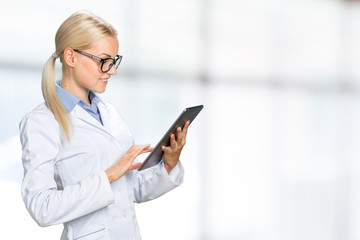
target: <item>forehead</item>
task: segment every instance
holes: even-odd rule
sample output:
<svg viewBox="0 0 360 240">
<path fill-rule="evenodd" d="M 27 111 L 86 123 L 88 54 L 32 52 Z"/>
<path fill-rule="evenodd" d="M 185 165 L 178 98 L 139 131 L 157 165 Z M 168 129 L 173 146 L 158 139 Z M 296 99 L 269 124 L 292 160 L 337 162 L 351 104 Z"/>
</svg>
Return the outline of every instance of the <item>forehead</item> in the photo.
<svg viewBox="0 0 360 240">
<path fill-rule="evenodd" d="M 94 42 L 89 49 L 94 55 L 98 55 L 105 54 L 112 56 L 110 57 L 115 57 L 116 54 L 117 56 L 118 50 L 118 41 L 116 37 L 111 36 L 107 36 Z"/>
</svg>

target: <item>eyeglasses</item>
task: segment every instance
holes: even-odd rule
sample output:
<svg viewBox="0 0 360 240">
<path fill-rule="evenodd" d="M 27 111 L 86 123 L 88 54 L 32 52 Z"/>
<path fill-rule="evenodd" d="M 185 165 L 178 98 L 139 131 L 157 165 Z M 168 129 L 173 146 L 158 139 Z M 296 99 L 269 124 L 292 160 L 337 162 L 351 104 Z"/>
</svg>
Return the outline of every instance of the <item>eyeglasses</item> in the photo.
<svg viewBox="0 0 360 240">
<path fill-rule="evenodd" d="M 115 58 L 107 58 L 103 59 L 90 54 L 76 49 L 74 49 L 74 51 L 86 56 L 90 57 L 97 60 L 101 63 L 101 71 L 104 73 L 108 72 L 114 65 L 116 69 L 117 69 L 121 62 L 122 58 L 122 56 L 117 54 Z"/>
</svg>

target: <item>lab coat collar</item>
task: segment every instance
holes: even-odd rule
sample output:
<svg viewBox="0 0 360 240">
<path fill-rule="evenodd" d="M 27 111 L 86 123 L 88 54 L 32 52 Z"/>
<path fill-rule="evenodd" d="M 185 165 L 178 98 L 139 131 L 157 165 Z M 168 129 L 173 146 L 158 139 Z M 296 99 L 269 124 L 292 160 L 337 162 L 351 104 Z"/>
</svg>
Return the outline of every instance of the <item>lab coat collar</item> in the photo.
<svg viewBox="0 0 360 240">
<path fill-rule="evenodd" d="M 113 136 L 111 132 L 110 121 L 108 111 L 105 104 L 101 101 L 100 101 L 98 105 L 99 110 L 102 117 L 103 125 L 93 117 L 84 109 L 78 105 L 76 105 L 71 113 L 72 114 L 77 118 L 95 127 L 104 131 L 112 136 Z"/>
</svg>

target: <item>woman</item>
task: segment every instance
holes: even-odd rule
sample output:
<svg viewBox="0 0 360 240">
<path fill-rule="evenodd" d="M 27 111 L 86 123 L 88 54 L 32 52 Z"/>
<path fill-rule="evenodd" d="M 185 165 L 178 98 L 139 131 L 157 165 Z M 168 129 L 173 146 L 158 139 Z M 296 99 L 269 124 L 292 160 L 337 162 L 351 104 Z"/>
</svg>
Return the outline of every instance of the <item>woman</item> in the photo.
<svg viewBox="0 0 360 240">
<path fill-rule="evenodd" d="M 163 148 L 164 152 L 162 161 L 156 166 L 142 171 L 135 170 L 142 164 L 134 162 L 138 155 L 152 151 L 151 145 L 134 145 L 134 140 L 128 128 L 113 106 L 102 101 L 95 93 L 101 93 L 105 91 L 109 78 L 116 73 L 122 57 L 118 55 L 118 47 L 117 32 L 111 25 L 95 15 L 85 12 L 78 12 L 69 17 L 59 28 L 56 35 L 56 52 L 49 58 L 44 67 L 42 79 L 42 89 L 45 102 L 24 117 L 20 124 L 20 135 L 23 153 L 22 158 L 24 170 L 24 177 L 22 185 L 22 196 L 27 209 L 35 221 L 41 226 L 46 226 L 63 223 L 64 227 L 61 239 L 141 239 L 134 209 L 134 202 L 138 203 L 154 199 L 182 184 L 184 171 L 179 160 L 180 153 L 184 145 L 189 122 L 186 123 L 183 130 L 179 128 L 175 136 L 171 135 L 171 145 Z M 55 82 L 54 64 L 58 57 L 62 64 L 62 81 Z"/>
</svg>

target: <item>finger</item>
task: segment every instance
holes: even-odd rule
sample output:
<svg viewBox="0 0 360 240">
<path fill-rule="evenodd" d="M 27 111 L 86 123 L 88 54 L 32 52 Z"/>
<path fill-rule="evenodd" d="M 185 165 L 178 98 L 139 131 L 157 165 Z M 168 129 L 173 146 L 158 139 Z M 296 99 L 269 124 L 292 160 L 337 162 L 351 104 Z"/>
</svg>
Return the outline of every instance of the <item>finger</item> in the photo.
<svg viewBox="0 0 360 240">
<path fill-rule="evenodd" d="M 138 155 L 145 152 L 148 152 L 150 148 L 151 144 L 148 144 L 144 145 L 133 145 L 131 148 L 131 152 L 132 152 Z"/>
<path fill-rule="evenodd" d="M 151 144 L 148 144 L 144 145 L 139 145 L 141 146 L 140 149 L 142 150 L 146 150 L 150 148 Z"/>
<path fill-rule="evenodd" d="M 141 165 L 140 161 L 139 163 L 132 164 L 129 168 L 128 170 L 134 170 L 140 167 Z"/>
<path fill-rule="evenodd" d="M 177 130 L 177 142 L 181 142 L 180 143 L 183 141 L 184 135 L 182 131 L 181 132 L 181 127 L 178 127 Z"/>
<path fill-rule="evenodd" d="M 184 126 L 183 130 L 181 132 L 181 128 L 178 128 L 178 143 L 182 143 L 180 144 L 185 145 L 187 132 L 190 121 L 187 121 Z"/>
<path fill-rule="evenodd" d="M 176 147 L 177 144 L 175 138 L 175 134 L 171 134 L 170 139 L 170 146 L 172 147 Z"/>
<path fill-rule="evenodd" d="M 162 146 L 161 149 L 165 152 L 171 151 L 170 148 L 171 150 L 171 146 L 165 147 L 167 146 Z"/>
<path fill-rule="evenodd" d="M 139 154 L 139 153 L 144 147 L 144 145 L 132 145 L 127 152 L 128 153 L 132 155 L 135 154 L 135 155 L 138 154 Z"/>
<path fill-rule="evenodd" d="M 188 120 L 185 124 L 183 130 L 184 136 L 186 137 L 189 125 L 190 125 L 190 120 Z"/>
<path fill-rule="evenodd" d="M 147 145 L 142 145 L 144 149 L 145 148 L 150 148 L 151 144 L 145 144 Z"/>
<path fill-rule="evenodd" d="M 147 144 L 143 145 L 133 145 L 129 148 L 132 149 L 147 148 L 151 146 L 151 144 Z"/>
<path fill-rule="evenodd" d="M 147 144 L 145 145 L 137 145 L 137 149 L 140 151 L 146 150 L 150 148 L 151 144 Z"/>
<path fill-rule="evenodd" d="M 151 148 L 147 148 L 142 150 L 140 153 L 141 154 L 153 151 L 154 149 L 152 146 Z"/>
</svg>

